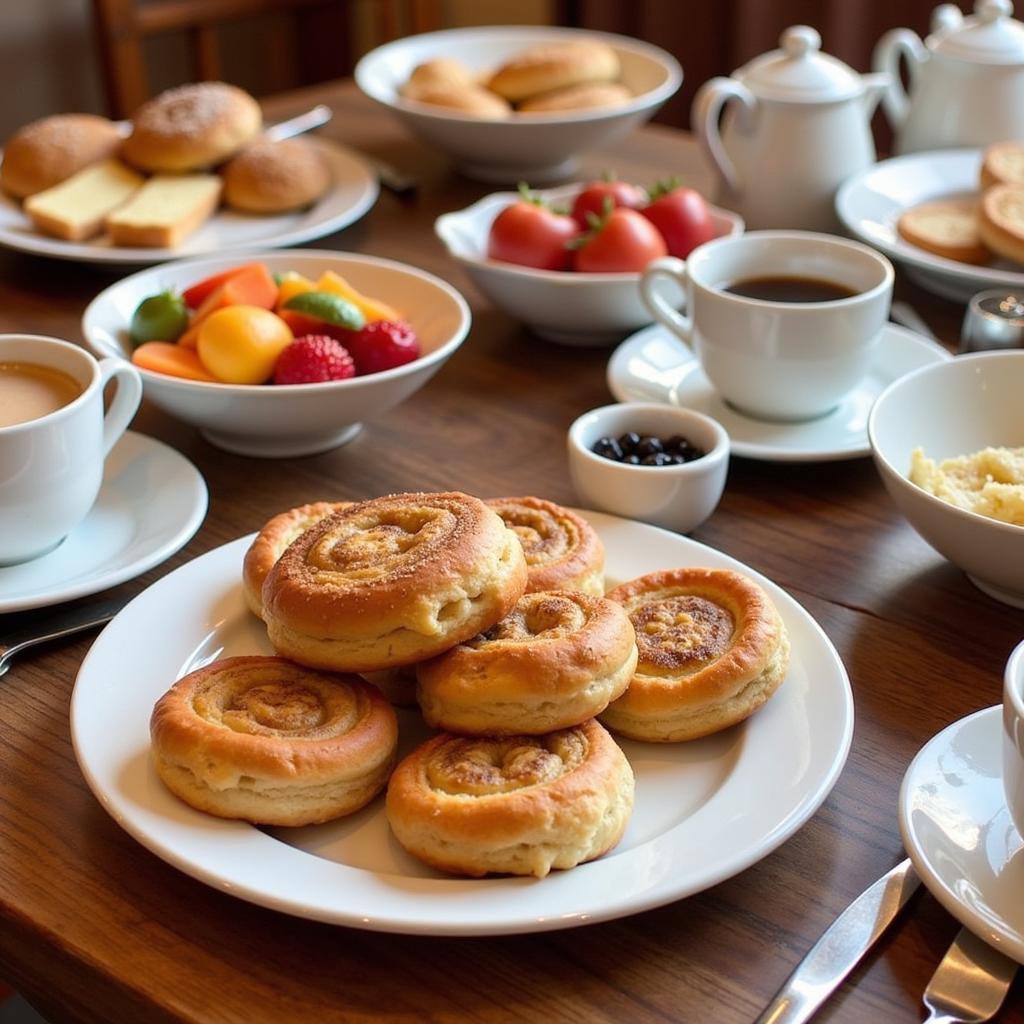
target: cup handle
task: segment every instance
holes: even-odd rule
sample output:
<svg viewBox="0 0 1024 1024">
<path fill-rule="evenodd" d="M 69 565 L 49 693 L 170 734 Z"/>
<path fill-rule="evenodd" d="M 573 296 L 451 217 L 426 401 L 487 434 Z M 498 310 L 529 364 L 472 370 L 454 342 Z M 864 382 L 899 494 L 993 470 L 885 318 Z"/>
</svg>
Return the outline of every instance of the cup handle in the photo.
<svg viewBox="0 0 1024 1024">
<path fill-rule="evenodd" d="M 104 417 L 103 428 L 103 452 L 105 457 L 125 431 L 139 407 L 142 396 L 142 382 L 138 371 L 129 363 L 123 360 L 111 357 L 100 360 L 99 364 L 101 391 L 110 380 L 116 378 L 117 384 L 113 399 Z"/>
<path fill-rule="evenodd" d="M 656 287 L 659 280 L 664 278 L 685 289 L 687 278 L 687 267 L 683 260 L 670 256 L 666 256 L 652 261 L 641 274 L 640 285 L 641 297 L 651 314 L 674 333 L 690 348 L 692 331 L 692 318 L 685 316 L 668 303 Z"/>
</svg>

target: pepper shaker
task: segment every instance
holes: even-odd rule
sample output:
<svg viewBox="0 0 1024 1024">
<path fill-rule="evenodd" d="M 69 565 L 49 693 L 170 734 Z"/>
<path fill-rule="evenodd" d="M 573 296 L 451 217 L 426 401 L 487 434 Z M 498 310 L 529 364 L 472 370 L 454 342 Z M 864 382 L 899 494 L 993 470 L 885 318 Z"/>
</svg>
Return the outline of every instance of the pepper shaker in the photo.
<svg viewBox="0 0 1024 1024">
<path fill-rule="evenodd" d="M 984 291 L 973 296 L 968 303 L 962 325 L 959 349 L 960 353 L 994 349 L 1001 350 L 1024 347 L 1024 290 L 1012 290 L 1004 288 Z"/>
</svg>

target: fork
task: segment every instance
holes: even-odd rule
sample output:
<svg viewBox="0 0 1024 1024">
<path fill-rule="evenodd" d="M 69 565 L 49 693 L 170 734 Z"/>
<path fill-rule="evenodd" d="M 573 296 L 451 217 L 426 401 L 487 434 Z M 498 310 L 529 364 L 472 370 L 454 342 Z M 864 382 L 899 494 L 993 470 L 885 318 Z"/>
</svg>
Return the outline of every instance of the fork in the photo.
<svg viewBox="0 0 1024 1024">
<path fill-rule="evenodd" d="M 926 987 L 922 999 L 930 1014 L 925 1023 L 944 1024 L 980 1024 L 991 1020 L 1001 1006 L 1018 968 L 1017 963 L 986 944 L 967 929 L 962 928 Z"/>
</svg>

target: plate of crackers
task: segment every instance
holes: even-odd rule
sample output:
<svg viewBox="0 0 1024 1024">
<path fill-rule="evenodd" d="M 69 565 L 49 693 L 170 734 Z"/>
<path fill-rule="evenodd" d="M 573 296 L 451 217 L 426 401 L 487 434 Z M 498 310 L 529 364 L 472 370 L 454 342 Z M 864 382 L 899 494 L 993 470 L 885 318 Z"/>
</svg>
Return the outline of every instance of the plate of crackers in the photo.
<svg viewBox="0 0 1024 1024">
<path fill-rule="evenodd" d="M 128 122 L 116 122 L 88 113 L 55 114 L 25 125 L 7 140 L 0 164 L 0 245 L 20 251 L 79 261 L 112 264 L 147 264 L 206 253 L 294 245 L 336 232 L 363 216 L 374 204 L 379 190 L 376 175 L 359 154 L 329 140 L 313 137 L 275 138 L 265 133 L 259 104 L 245 91 L 222 82 L 201 82 L 167 90 L 142 105 Z"/>
<path fill-rule="evenodd" d="M 535 496 L 482 499 L 459 492 L 390 494 L 364 501 L 325 500 L 281 511 L 255 533 L 208 552 L 155 583 L 125 607 L 97 639 L 81 668 L 71 702 L 71 731 L 80 768 L 102 806 L 140 843 L 185 873 L 237 897 L 296 916 L 365 929 L 413 934 L 478 935 L 546 931 L 612 919 L 684 898 L 743 871 L 787 840 L 823 803 L 846 762 L 854 726 L 852 696 L 843 662 L 815 620 L 785 591 L 740 562 L 693 540 L 646 524 L 569 508 Z"/>
<path fill-rule="evenodd" d="M 904 265 L 908 275 L 933 293 L 962 302 L 985 288 L 1024 289 L 1024 142 L 1006 141 L 981 149 L 959 149 L 914 153 L 879 162 L 845 181 L 836 195 L 836 208 L 843 225 L 854 235 Z"/>
</svg>

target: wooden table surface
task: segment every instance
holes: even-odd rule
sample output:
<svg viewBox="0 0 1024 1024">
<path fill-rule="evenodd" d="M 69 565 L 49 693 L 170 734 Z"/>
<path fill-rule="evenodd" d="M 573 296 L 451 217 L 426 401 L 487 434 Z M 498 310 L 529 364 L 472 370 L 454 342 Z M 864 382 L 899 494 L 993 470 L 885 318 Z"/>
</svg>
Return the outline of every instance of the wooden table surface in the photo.
<svg viewBox="0 0 1024 1024">
<path fill-rule="evenodd" d="M 0 972 L 52 1021 L 126 1022 L 437 1021 L 751 1021 L 813 942 L 854 896 L 903 857 L 896 814 L 899 781 L 917 749 L 961 715 L 999 702 L 1003 663 L 1024 632 L 1024 615 L 983 595 L 922 541 L 891 504 L 869 459 L 818 464 L 774 464 L 735 458 L 721 506 L 692 537 L 738 558 L 783 586 L 816 618 L 836 646 L 850 674 L 857 712 L 852 751 L 838 783 L 817 814 L 784 845 L 745 872 L 689 899 L 609 923 L 544 934 L 479 939 L 423 938 L 356 931 L 293 918 L 237 900 L 187 877 L 138 845 L 101 809 L 79 774 L 69 736 L 68 707 L 74 679 L 90 638 L 69 640 L 20 658 L 0 686 Z M 289 461 L 258 461 L 218 451 L 190 428 L 145 405 L 133 428 L 176 446 L 201 469 L 211 491 L 208 519 L 183 551 L 118 591 L 131 594 L 186 561 L 256 528 L 281 509 L 325 496 L 361 498 L 392 491 L 462 489 L 479 495 L 533 493 L 571 504 L 564 448 L 565 427 L 583 410 L 609 402 L 604 376 L 609 350 L 561 348 L 538 340 L 489 305 L 445 254 L 431 231 L 434 218 L 491 190 L 455 175 L 441 158 L 420 148 L 392 119 L 343 84 L 278 98 L 268 112 L 280 117 L 323 99 L 338 111 L 326 134 L 417 173 L 423 185 L 413 199 L 385 193 L 364 220 L 317 245 L 406 260 L 451 280 L 467 296 L 475 316 L 471 335 L 445 368 L 419 393 L 335 452 Z M 920 994 L 959 925 L 924 891 L 821 1012 L 823 1022 L 920 1020 Z M 88 299 L 123 273 L 4 252 L 0 257 L 0 330 L 81 338 L 80 315 Z M 586 159 L 588 173 L 608 168 L 641 183 L 676 172 L 706 191 L 711 181 L 692 140 L 673 130 L 649 126 L 613 150 Z M 955 339 L 961 310 L 901 283 L 899 287 L 945 341 Z M 1001 1019 L 1024 1022 L 1024 989 L 1018 980 Z M 0 616 L 0 634 L 30 616 Z"/>
</svg>

